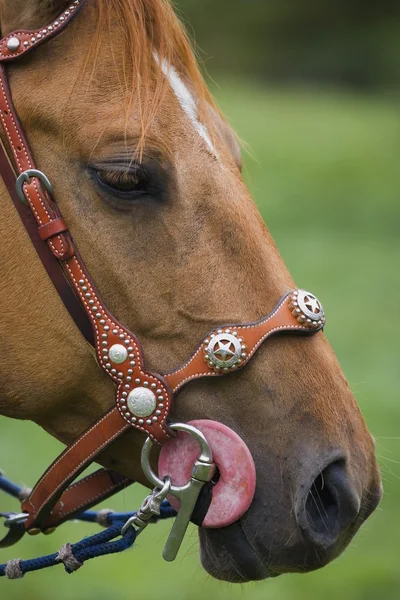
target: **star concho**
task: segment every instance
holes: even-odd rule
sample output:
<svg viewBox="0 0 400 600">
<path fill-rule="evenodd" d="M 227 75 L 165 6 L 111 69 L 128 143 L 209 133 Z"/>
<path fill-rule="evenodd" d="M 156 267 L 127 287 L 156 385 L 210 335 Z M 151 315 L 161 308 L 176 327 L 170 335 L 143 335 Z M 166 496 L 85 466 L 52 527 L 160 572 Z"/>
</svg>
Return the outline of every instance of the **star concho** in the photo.
<svg viewBox="0 0 400 600">
<path fill-rule="evenodd" d="M 315 329 L 321 327 L 325 324 L 325 314 L 322 305 L 314 295 L 304 290 L 299 289 L 291 293 L 289 297 L 289 307 L 294 317 L 296 317 L 298 322 L 305 327 Z"/>
<path fill-rule="evenodd" d="M 237 369 L 242 363 L 247 356 L 245 343 L 243 345 L 243 339 L 238 337 L 238 333 L 231 329 L 220 329 L 204 341 L 205 360 L 212 369 L 226 373 Z"/>
</svg>

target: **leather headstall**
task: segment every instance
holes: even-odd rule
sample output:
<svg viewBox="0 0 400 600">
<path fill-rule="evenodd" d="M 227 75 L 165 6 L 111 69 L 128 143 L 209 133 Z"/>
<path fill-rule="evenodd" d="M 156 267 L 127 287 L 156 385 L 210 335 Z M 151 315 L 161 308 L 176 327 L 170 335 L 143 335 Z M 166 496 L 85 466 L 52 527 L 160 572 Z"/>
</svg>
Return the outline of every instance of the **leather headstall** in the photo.
<svg viewBox="0 0 400 600">
<path fill-rule="evenodd" d="M 29 515 L 24 527 L 30 532 L 51 528 L 106 498 L 133 482 L 115 472 L 103 468 L 73 484 L 75 479 L 114 441 L 131 428 L 139 429 L 159 445 L 172 436 L 167 423 L 174 395 L 187 383 L 201 377 L 218 377 L 244 367 L 265 339 L 276 332 L 287 331 L 302 333 L 314 333 L 322 328 L 325 320 L 322 307 L 313 295 L 301 290 L 287 293 L 267 317 L 256 323 L 219 327 L 209 333 L 182 367 L 164 376 L 145 370 L 140 343 L 136 336 L 115 319 L 102 300 L 89 274 L 55 202 L 50 181 L 36 166 L 29 144 L 13 104 L 4 63 L 15 61 L 61 32 L 84 5 L 87 0 L 76 0 L 48 26 L 36 31 L 17 30 L 0 41 L 0 118 L 8 149 L 0 145 L 0 173 L 23 223 L 46 270 L 67 309 L 87 341 L 95 348 L 98 364 L 116 385 L 115 405 L 61 454 L 46 471 L 22 506 L 22 510 Z"/>
</svg>

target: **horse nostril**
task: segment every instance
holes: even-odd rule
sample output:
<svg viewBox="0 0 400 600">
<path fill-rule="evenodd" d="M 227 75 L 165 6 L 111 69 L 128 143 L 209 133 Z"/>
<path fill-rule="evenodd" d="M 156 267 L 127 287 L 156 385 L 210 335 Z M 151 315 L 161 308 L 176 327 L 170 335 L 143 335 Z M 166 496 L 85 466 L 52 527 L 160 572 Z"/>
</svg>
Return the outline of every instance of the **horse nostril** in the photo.
<svg viewBox="0 0 400 600">
<path fill-rule="evenodd" d="M 323 470 L 315 479 L 305 499 L 303 499 L 297 514 L 298 524 L 306 538 L 314 544 L 326 548 L 333 545 L 344 531 L 356 518 L 360 509 L 360 500 L 346 472 L 344 461 L 335 461 Z"/>
</svg>

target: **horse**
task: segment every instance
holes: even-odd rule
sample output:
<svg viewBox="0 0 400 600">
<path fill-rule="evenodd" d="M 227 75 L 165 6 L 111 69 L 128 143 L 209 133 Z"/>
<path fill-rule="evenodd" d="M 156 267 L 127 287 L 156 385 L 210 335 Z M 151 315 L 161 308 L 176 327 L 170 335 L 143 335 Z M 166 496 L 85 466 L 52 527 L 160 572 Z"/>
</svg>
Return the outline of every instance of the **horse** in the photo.
<svg viewBox="0 0 400 600">
<path fill-rule="evenodd" d="M 257 320 L 270 311 L 281 296 L 296 287 L 246 187 L 241 174 L 241 152 L 236 137 L 215 104 L 202 77 L 186 33 L 168 0 L 89 0 L 63 33 L 7 67 L 14 102 L 37 162 L 52 181 L 58 205 L 101 295 L 120 321 L 137 334 L 143 344 L 146 366 L 163 373 L 179 365 L 193 348 L 193 341 L 220 323 L 244 323 Z M 260 348 L 248 367 L 223 377 L 199 379 L 182 390 L 173 407 L 172 418 L 177 421 L 210 420 L 220 422 L 235 431 L 248 447 L 256 466 L 256 493 L 246 513 L 227 527 L 199 528 L 201 565 L 215 578 L 235 582 L 258 580 L 290 572 L 306 572 L 322 567 L 338 556 L 376 507 L 383 491 L 373 441 L 336 357 L 322 331 L 312 336 L 276 335 Z M 30 419 L 64 444 L 70 444 L 111 408 L 114 386 L 100 371 L 91 351 L 55 291 L 1 182 L 0 187 L 2 261 L 0 270 L 2 350 L 0 368 L 0 414 L 11 419 Z M 39 29 L 69 7 L 64 0 L 1 0 L 0 19 L 2 37 L 17 29 Z M 149 485 L 139 464 L 144 432 L 130 430 L 99 456 L 99 463 L 128 478 Z"/>
</svg>

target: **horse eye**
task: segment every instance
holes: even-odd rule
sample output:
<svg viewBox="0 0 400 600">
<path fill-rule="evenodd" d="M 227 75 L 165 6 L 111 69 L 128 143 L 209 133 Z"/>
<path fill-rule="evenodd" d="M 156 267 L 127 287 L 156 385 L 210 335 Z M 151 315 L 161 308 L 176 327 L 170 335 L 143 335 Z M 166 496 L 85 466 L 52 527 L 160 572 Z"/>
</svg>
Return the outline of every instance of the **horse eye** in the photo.
<svg viewBox="0 0 400 600">
<path fill-rule="evenodd" d="M 139 194 L 146 193 L 148 188 L 148 181 L 144 172 L 140 171 L 123 170 L 119 171 L 96 170 L 95 173 L 97 179 L 102 186 L 108 188 L 109 191 L 114 192 L 121 193 L 125 195 Z"/>
</svg>

